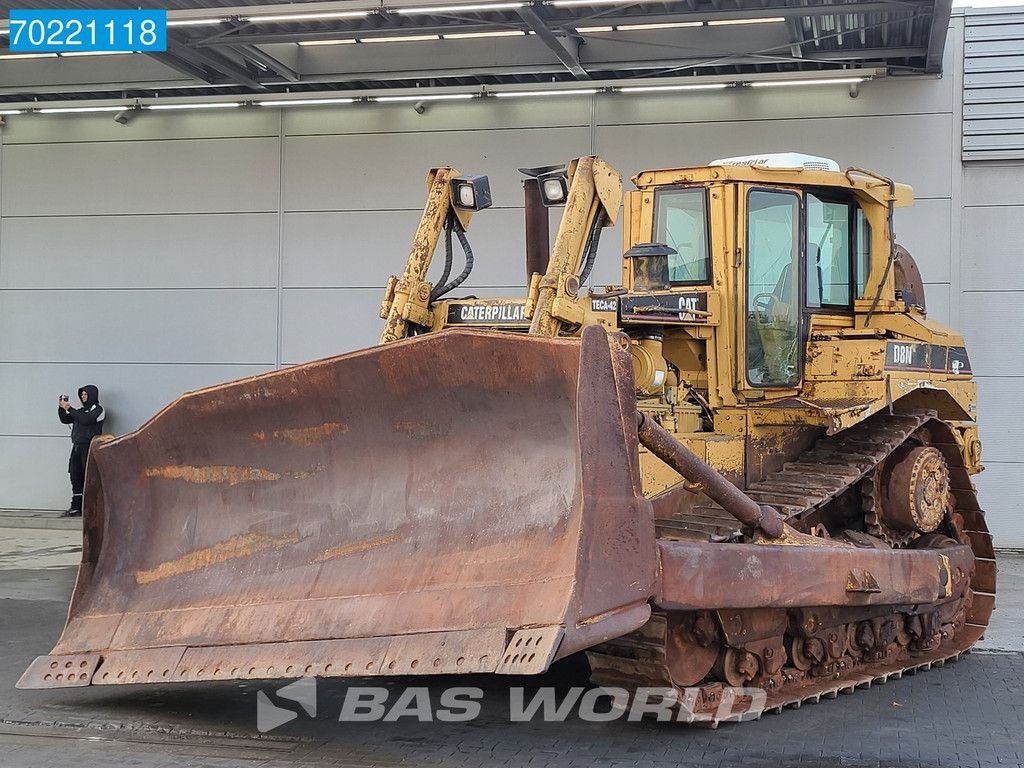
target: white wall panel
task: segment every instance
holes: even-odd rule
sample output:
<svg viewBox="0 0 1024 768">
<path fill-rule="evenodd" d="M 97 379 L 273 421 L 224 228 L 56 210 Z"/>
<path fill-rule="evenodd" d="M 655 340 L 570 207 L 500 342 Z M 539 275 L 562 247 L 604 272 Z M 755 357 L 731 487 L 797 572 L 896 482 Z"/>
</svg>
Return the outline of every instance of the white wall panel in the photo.
<svg viewBox="0 0 1024 768">
<path fill-rule="evenodd" d="M 1020 244 L 1024 241 L 1024 206 L 1008 206 L 970 207 L 964 210 L 964 215 L 960 272 L 964 290 L 1024 290 L 1024 271 L 1021 267 L 1023 260 Z M 1024 171 L 1019 175 L 1024 178 Z"/>
<path fill-rule="evenodd" d="M 990 530 L 994 533 L 995 547 L 1000 548 L 1024 548 L 1024 517 L 1020 509 L 1020 479 L 1024 466 L 1021 462 L 1004 463 L 983 460 L 986 470 L 973 478 L 977 488 L 981 506 L 986 512 L 986 521 Z"/>
<path fill-rule="evenodd" d="M 951 201 L 946 199 L 919 199 L 910 208 L 899 208 L 895 210 L 893 225 L 897 242 L 909 250 L 919 267 L 925 281 L 929 283 L 949 283 L 951 278 L 951 266 L 952 252 L 950 235 Z"/>
<path fill-rule="evenodd" d="M 983 445 L 983 462 L 1016 462 L 1024 464 L 1024 455 L 1021 450 L 1020 436 L 1024 430 L 1024 401 L 1020 396 L 1024 383 L 1024 373 L 1018 371 L 1018 375 L 992 377 L 978 376 L 978 417 Z"/>
<path fill-rule="evenodd" d="M 277 139 L 250 138 L 244 139 L 3 146 L 2 189 L 4 216 L 149 213 L 229 212 L 277 211 L 279 196 L 279 143 Z"/>
<path fill-rule="evenodd" d="M 5 218 L 0 229 L 0 288 L 250 287 L 276 287 L 278 270 L 278 217 L 274 214 L 206 214 L 167 216 L 37 217 Z"/>
<path fill-rule="evenodd" d="M 289 213 L 284 216 L 283 242 L 284 264 L 284 286 L 289 287 L 382 287 L 390 274 L 399 274 L 404 267 L 421 213 L 417 210 L 308 213 Z M 475 258 L 474 268 L 465 286 L 525 285 L 524 222 L 522 209 L 488 209 L 475 215 L 467 234 Z M 443 241 L 435 253 L 429 276 L 435 282 L 440 276 L 444 261 Z M 461 272 L 465 261 L 458 240 L 453 238 L 453 277 Z"/>
<path fill-rule="evenodd" d="M 337 109 L 291 107 L 283 110 L 285 136 L 401 133 L 413 134 L 414 143 L 424 133 L 456 130 L 461 131 L 530 128 L 582 127 L 589 131 L 592 102 L 587 98 L 569 99 L 490 99 L 486 102 L 431 102 L 423 114 L 418 114 L 409 103 L 365 105 L 352 105 Z M 440 163 L 426 153 L 421 154 L 421 164 L 426 168 Z M 541 138 L 533 145 L 539 149 L 545 141 Z"/>
<path fill-rule="evenodd" d="M 985 206 L 1005 206 L 1009 205 L 1024 206 L 1024 184 L 1020 183 L 1024 175 L 1024 163 L 1014 163 L 994 165 L 972 165 L 964 169 L 963 182 L 963 203 L 964 207 Z"/>
<path fill-rule="evenodd" d="M 935 284 L 925 283 L 926 304 L 929 318 L 944 324 L 951 324 L 951 286 L 947 284 Z"/>
<path fill-rule="evenodd" d="M 1024 344 L 1020 344 L 1020 331 L 1024 318 L 1021 307 L 1024 293 L 1013 291 L 991 291 L 987 292 L 964 292 L 961 297 L 961 323 L 974 373 L 979 376 L 1020 376 L 1024 371 Z"/>
<path fill-rule="evenodd" d="M 279 110 L 235 109 L 220 111 L 216 119 L 210 119 L 210 115 L 194 110 L 178 112 L 146 112 L 138 115 L 126 126 L 115 122 L 111 113 L 80 115 L 69 121 L 67 115 L 33 115 L 28 119 L 10 120 L 4 128 L 4 144 L 38 144 L 92 142 L 130 142 L 163 139 L 235 138 L 244 137 L 278 137 L 281 119 Z"/>
<path fill-rule="evenodd" d="M 100 389 L 100 401 L 107 413 L 104 431 L 111 434 L 122 434 L 135 429 L 184 392 L 271 370 L 273 365 L 254 366 L 159 364 L 147 365 L 101 364 L 93 362 L 72 364 L 32 364 L 0 363 L 0 389 L 10 401 L 20 404 L 4 420 L 0 433 L 7 436 L 43 436 L 68 437 L 69 428 L 58 421 L 56 408 L 57 396 L 67 393 L 77 407 L 77 389 L 86 384 L 94 384 Z"/>
<path fill-rule="evenodd" d="M 68 462 L 71 445 L 68 437 L 13 437 L 0 435 L 0 498 L 0 507 L 17 509 L 65 509 L 69 506 L 71 490 L 68 472 Z"/>
<path fill-rule="evenodd" d="M 453 165 L 464 173 L 489 174 L 494 204 L 497 208 L 522 205 L 521 183 L 517 168 L 561 163 L 590 151 L 589 130 L 581 128 L 558 128 L 542 130 L 449 131 L 416 135 L 414 140 L 400 134 L 288 137 L 285 146 L 284 206 L 286 211 L 361 210 L 423 210 L 426 173 L 432 166 Z"/>
<path fill-rule="evenodd" d="M 294 364 L 331 356 L 373 345 L 378 341 L 383 325 L 378 313 L 382 298 L 382 290 L 378 288 L 352 288 L 348 289 L 288 289 L 283 292 L 281 325 L 282 341 L 282 361 L 286 364 Z"/>
<path fill-rule="evenodd" d="M 276 358 L 276 291 L 272 290 L 217 290 L 116 291 L 10 290 L 0 293 L 0 362 L 140 362 L 273 364 Z"/>
<path fill-rule="evenodd" d="M 949 197 L 951 193 L 951 176 L 952 128 L 949 114 L 928 114 L 878 117 L 852 117 L 839 121 L 826 117 L 753 122 L 742 120 L 716 123 L 712 126 L 697 124 L 656 124 L 636 126 L 597 126 L 597 151 L 627 176 L 643 170 L 678 165 L 703 164 L 720 157 L 779 151 L 794 151 L 831 157 L 843 167 L 854 166 L 870 169 L 912 185 L 918 198 Z"/>
</svg>

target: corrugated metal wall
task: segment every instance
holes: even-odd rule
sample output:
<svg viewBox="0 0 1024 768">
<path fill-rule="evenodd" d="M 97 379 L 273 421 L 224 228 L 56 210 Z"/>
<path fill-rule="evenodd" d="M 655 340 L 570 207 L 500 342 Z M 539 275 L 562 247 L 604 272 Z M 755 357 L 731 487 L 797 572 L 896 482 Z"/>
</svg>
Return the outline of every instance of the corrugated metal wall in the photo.
<svg viewBox="0 0 1024 768">
<path fill-rule="evenodd" d="M 963 157 L 964 161 L 1014 159 L 1024 159 L 1024 13 L 980 13 L 974 12 L 965 17 L 964 45 L 963 120 Z"/>
<path fill-rule="evenodd" d="M 0 135 L 0 389 L 9 408 L 0 427 L 0 507 L 58 508 L 67 503 L 67 431 L 55 419 L 55 396 L 88 381 L 102 387 L 116 433 L 132 429 L 182 391 L 371 344 L 381 330 L 377 311 L 386 275 L 400 269 L 422 204 L 426 170 L 444 163 L 491 176 L 496 207 L 475 218 L 470 232 L 478 262 L 467 292 L 499 295 L 523 291 L 521 195 L 516 167 L 557 163 L 596 150 L 627 176 L 649 167 L 696 164 L 731 154 L 792 150 L 832 156 L 841 164 L 873 168 L 914 185 L 917 204 L 896 214 L 897 238 L 913 252 L 924 272 L 932 317 L 969 327 L 975 368 L 985 380 L 1001 364 L 985 353 L 1009 332 L 973 318 L 998 307 L 961 293 L 961 283 L 1003 285 L 983 255 L 992 247 L 1010 248 L 978 194 L 964 192 L 957 162 L 960 149 L 960 78 L 962 19 L 955 19 L 947 49 L 946 78 L 869 82 L 855 100 L 842 88 L 780 89 L 673 96 L 655 95 L 432 105 L 423 116 L 399 104 L 344 108 L 147 115 L 122 127 L 105 115 L 70 119 L 44 116 L 10 120 Z M 1015 500 L 1001 489 L 1011 483 L 998 441 L 1009 391 L 985 382 L 987 463 L 995 469 L 982 488 L 1002 544 L 1024 545 L 1024 532 L 1015 527 Z M 620 234 L 604 237 L 595 283 L 618 283 Z M 1023 352 L 1006 369 L 1024 373 Z M 965 196 L 979 207 L 960 216 Z M 972 266 L 958 258 L 961 241 Z"/>
</svg>

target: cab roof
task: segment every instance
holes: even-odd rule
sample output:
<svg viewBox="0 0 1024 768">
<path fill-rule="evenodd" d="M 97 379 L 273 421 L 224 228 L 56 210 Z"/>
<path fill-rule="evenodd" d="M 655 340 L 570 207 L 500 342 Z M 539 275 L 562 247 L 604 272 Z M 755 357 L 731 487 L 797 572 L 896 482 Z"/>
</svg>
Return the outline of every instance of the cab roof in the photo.
<svg viewBox="0 0 1024 768">
<path fill-rule="evenodd" d="M 844 171 L 836 171 L 801 168 L 777 168 L 752 165 L 710 165 L 668 169 L 644 170 L 631 179 L 638 189 L 647 190 L 658 187 L 693 183 L 736 182 L 797 187 L 827 187 L 856 191 L 886 205 L 891 201 L 898 207 L 913 205 L 913 190 L 909 185 L 896 183 L 886 177 L 863 169 L 849 168 Z"/>
</svg>

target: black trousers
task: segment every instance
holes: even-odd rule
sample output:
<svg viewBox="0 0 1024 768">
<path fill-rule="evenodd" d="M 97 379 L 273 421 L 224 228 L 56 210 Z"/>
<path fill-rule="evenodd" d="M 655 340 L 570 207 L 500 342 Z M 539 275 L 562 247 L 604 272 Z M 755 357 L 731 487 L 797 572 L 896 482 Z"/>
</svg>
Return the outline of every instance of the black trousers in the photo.
<svg viewBox="0 0 1024 768">
<path fill-rule="evenodd" d="M 90 444 L 73 444 L 69 460 L 69 471 L 72 488 L 72 497 L 70 509 L 81 512 L 82 508 L 83 493 L 86 465 Z"/>
</svg>

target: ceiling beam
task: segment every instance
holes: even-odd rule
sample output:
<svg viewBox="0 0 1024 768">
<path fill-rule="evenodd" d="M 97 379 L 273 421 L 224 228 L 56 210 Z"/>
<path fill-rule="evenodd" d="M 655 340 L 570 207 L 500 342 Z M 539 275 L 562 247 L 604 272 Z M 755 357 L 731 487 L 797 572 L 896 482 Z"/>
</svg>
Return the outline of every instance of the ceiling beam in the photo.
<svg viewBox="0 0 1024 768">
<path fill-rule="evenodd" d="M 532 7 L 525 7 L 518 9 L 519 15 L 544 43 L 551 49 L 562 64 L 579 80 L 589 80 L 590 76 L 584 68 L 579 59 L 578 52 L 570 49 L 566 44 L 566 38 L 556 36 Z"/>
<path fill-rule="evenodd" d="M 263 65 L 276 74 L 291 82 L 297 82 L 301 80 L 301 75 L 297 72 L 276 58 L 268 54 L 255 46 L 247 45 L 236 49 L 244 56 Z"/>
<path fill-rule="evenodd" d="M 205 65 L 236 83 L 261 91 L 266 90 L 266 86 L 252 77 L 245 67 L 232 62 L 224 56 L 212 50 L 207 50 L 192 48 L 170 39 L 167 44 L 169 53 L 179 58 Z"/>
</svg>

